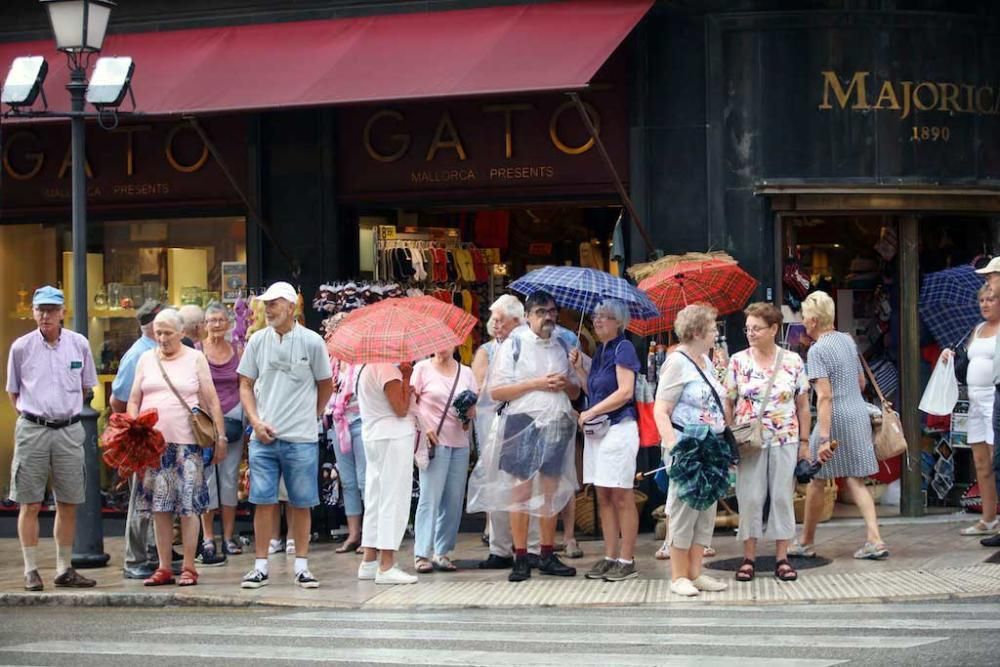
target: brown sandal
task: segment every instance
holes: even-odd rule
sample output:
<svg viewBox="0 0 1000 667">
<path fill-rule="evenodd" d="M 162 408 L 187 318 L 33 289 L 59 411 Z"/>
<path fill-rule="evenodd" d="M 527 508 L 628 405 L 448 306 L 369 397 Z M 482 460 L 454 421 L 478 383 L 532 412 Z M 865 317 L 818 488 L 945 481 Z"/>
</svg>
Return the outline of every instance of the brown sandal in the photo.
<svg viewBox="0 0 1000 667">
<path fill-rule="evenodd" d="M 362 546 L 360 540 L 356 541 L 348 541 L 339 547 L 335 549 L 335 553 L 342 554 L 342 553 L 355 552 Z"/>
<path fill-rule="evenodd" d="M 434 568 L 432 562 L 428 559 L 422 557 L 418 557 L 415 561 L 415 569 L 418 573 L 422 573 L 424 574 L 433 572 Z"/>
<path fill-rule="evenodd" d="M 177 582 L 178 586 L 192 586 L 198 584 L 198 575 L 197 571 L 191 568 L 184 568 Z"/>
<path fill-rule="evenodd" d="M 735 580 L 742 582 L 748 582 L 753 580 L 755 575 L 755 561 L 748 558 L 744 558 L 735 575 Z"/>
<path fill-rule="evenodd" d="M 791 565 L 787 559 L 778 560 L 775 567 L 775 577 L 782 581 L 793 581 L 797 580 L 797 572 Z"/>
</svg>

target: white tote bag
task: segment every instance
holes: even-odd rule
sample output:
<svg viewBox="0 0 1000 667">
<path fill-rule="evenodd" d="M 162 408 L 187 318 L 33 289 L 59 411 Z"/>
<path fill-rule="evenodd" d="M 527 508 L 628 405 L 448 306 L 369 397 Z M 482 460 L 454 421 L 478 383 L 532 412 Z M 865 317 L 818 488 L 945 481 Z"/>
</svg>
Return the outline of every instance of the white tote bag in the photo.
<svg viewBox="0 0 1000 667">
<path fill-rule="evenodd" d="M 946 361 L 939 358 L 918 406 L 919 410 L 930 415 L 941 416 L 946 416 L 952 413 L 958 400 L 959 393 L 957 380 L 954 371 L 954 361 L 952 357 Z"/>
</svg>

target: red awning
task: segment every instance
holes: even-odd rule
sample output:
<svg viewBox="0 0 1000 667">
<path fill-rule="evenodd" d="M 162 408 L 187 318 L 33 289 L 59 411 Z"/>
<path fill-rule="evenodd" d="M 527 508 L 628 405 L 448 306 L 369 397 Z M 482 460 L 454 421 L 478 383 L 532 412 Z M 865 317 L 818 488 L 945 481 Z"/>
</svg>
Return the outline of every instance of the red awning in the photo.
<svg viewBox="0 0 1000 667">
<path fill-rule="evenodd" d="M 223 112 L 534 91 L 559 91 L 583 88 L 648 10 L 654 0 L 571 0 L 564 2 L 326 20 L 112 35 L 107 38 L 101 55 L 131 56 L 136 64 L 133 87 L 139 111 L 153 115 Z M 45 90 L 51 110 L 68 110 L 67 73 L 63 55 L 53 50 L 52 40 L 0 44 L 0 72 L 18 55 L 45 55 L 50 64 Z"/>
</svg>

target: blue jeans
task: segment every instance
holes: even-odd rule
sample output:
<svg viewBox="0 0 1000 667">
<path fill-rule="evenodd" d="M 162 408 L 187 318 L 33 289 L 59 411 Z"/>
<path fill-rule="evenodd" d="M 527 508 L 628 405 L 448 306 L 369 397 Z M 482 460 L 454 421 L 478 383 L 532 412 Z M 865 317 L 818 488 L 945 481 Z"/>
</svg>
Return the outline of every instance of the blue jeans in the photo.
<svg viewBox="0 0 1000 667">
<path fill-rule="evenodd" d="M 249 502 L 256 505 L 270 505 L 278 503 L 278 491 L 279 479 L 284 479 L 290 505 L 297 508 L 310 508 L 319 504 L 318 483 L 318 469 L 319 451 L 317 442 L 305 443 L 294 443 L 277 439 L 267 445 L 252 438 L 249 444 L 250 492 Z"/>
<path fill-rule="evenodd" d="M 457 448 L 440 446 L 435 448 L 435 458 L 430 461 L 427 469 L 419 471 L 420 493 L 415 520 L 415 540 L 414 553 L 416 558 L 429 558 L 433 555 L 444 556 L 454 549 L 462 514 L 470 452 L 469 447 Z"/>
<path fill-rule="evenodd" d="M 361 432 L 363 426 L 359 418 L 350 423 L 351 451 L 344 454 L 338 447 L 336 451 L 337 468 L 340 476 L 344 506 L 345 516 L 359 516 L 363 514 L 363 501 L 365 484 L 366 460 Z"/>
</svg>

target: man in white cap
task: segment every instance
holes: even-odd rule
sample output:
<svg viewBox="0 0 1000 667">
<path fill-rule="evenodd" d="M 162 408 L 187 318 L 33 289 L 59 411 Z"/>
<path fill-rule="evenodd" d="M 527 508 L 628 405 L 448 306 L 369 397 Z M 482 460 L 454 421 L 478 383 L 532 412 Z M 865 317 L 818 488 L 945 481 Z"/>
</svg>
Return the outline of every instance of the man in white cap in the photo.
<svg viewBox="0 0 1000 667">
<path fill-rule="evenodd" d="M 10 498 L 19 504 L 18 533 L 24 561 L 25 591 L 42 591 L 44 586 L 36 565 L 36 553 L 39 536 L 39 513 L 50 474 L 56 503 L 54 534 L 56 545 L 56 587 L 92 588 L 96 582 L 77 573 L 71 565 L 76 507 L 85 501 L 84 473 L 84 429 L 80 421 L 84 395 L 97 384 L 96 369 L 87 337 L 61 327 L 65 313 L 63 291 L 51 286 L 42 286 L 33 294 L 33 315 L 38 329 L 16 339 L 9 352 L 6 390 L 18 415 L 14 435 L 15 446 L 12 464 Z"/>
<path fill-rule="evenodd" d="M 1000 433 L 1000 336 L 996 336 L 997 343 L 993 358 L 993 380 L 995 387 L 993 410 L 993 433 Z M 1000 297 L 1000 256 L 993 258 L 986 266 L 975 271 L 979 274 L 984 275 L 994 294 Z M 995 547 L 1000 546 L 1000 534 L 981 539 L 982 546 Z M 1000 473 L 1000 447 L 994 447 L 994 469 Z"/>
<path fill-rule="evenodd" d="M 288 509 L 296 545 L 294 581 L 301 588 L 317 588 L 320 584 L 309 571 L 307 560 L 311 530 L 311 508 L 319 504 L 318 476 L 319 454 L 317 421 L 333 392 L 332 371 L 324 341 L 318 334 L 296 323 L 294 314 L 297 298 L 296 290 L 288 282 L 275 282 L 258 298 L 264 301 L 267 327 L 255 333 L 248 342 L 239 365 L 241 404 L 253 431 L 249 446 L 250 484 L 250 502 L 256 505 L 254 528 L 256 557 L 254 567 L 242 578 L 241 587 L 254 589 L 268 584 L 268 548 L 277 516 L 279 479 L 283 477 L 288 494 Z"/>
</svg>

